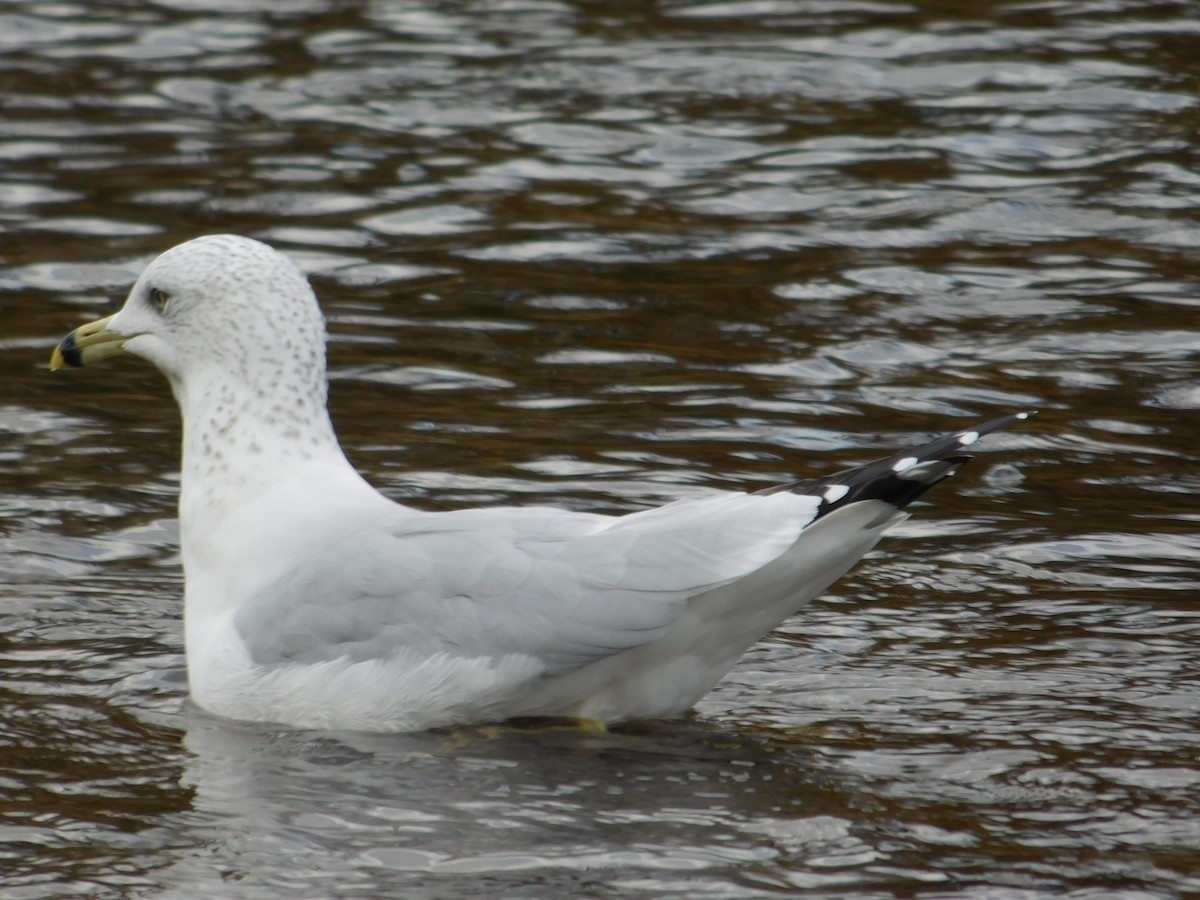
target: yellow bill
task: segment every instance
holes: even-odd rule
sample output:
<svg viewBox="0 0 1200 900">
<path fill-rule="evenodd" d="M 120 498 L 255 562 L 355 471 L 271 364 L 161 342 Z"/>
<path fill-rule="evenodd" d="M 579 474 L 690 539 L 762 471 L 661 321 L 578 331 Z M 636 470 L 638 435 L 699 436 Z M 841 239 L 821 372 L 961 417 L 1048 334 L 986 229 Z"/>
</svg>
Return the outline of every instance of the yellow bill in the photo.
<svg viewBox="0 0 1200 900">
<path fill-rule="evenodd" d="M 67 366 L 78 367 L 117 355 L 123 351 L 127 336 L 110 331 L 108 327 L 114 316 L 110 316 L 82 326 L 69 333 L 53 350 L 50 362 L 50 371 L 56 371 Z"/>
</svg>

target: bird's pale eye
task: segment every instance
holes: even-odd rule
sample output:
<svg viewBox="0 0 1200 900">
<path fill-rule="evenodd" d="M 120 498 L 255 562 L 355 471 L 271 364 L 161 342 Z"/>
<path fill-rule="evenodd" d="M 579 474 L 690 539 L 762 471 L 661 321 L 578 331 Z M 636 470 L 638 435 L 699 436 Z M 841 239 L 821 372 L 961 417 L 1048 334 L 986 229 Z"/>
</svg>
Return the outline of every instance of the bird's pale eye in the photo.
<svg viewBox="0 0 1200 900">
<path fill-rule="evenodd" d="M 170 296 L 165 292 L 158 288 L 152 287 L 149 291 L 149 297 L 153 306 L 161 312 L 165 312 L 170 300 Z"/>
</svg>

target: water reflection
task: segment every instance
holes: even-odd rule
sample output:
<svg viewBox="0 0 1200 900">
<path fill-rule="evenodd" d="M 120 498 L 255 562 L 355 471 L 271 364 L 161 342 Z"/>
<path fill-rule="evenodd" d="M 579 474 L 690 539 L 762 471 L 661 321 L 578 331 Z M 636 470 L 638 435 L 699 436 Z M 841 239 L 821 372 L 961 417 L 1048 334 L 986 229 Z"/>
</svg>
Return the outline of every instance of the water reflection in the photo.
<svg viewBox="0 0 1200 900">
<path fill-rule="evenodd" d="M 284 893 L 754 896 L 807 888 L 866 893 L 1138 892 L 1165 896 L 1198 891 L 1197 764 L 1195 383 L 1195 20 L 1189 5 L 686 2 L 632 8 L 599 2 L 441 5 L 303 0 L 255 4 L 123 1 L 100 9 L 13 2 L 0 11 L 0 289 L 5 296 L 0 413 L 0 690 L 4 691 L 1 855 L 8 893 L 96 891 L 263 897 Z M 388 738 L 283 733 L 218 724 L 184 708 L 174 507 L 179 424 L 165 387 L 147 367 L 119 366 L 96 378 L 46 376 L 51 343 L 116 300 L 152 255 L 209 230 L 248 233 L 280 244 L 309 271 L 330 315 L 333 416 L 353 461 L 392 496 L 431 508 L 514 501 L 625 511 L 713 487 L 758 486 L 833 471 L 962 417 L 1040 406 L 1037 426 L 994 439 L 866 564 L 752 652 L 693 719 L 609 736 L 469 733 Z"/>
<path fill-rule="evenodd" d="M 729 734 L 659 727 L 652 732 L 596 735 L 542 731 L 530 736 L 504 729 L 466 729 L 448 733 L 383 738 L 274 734 L 193 719 L 186 742 L 192 757 L 185 780 L 196 788 L 196 811 L 222 833 L 235 836 L 217 853 L 223 864 L 239 867 L 241 877 L 260 884 L 264 875 L 285 886 L 289 876 L 256 860 L 281 856 L 301 859 L 303 872 L 318 871 L 339 887 L 406 885 L 465 889 L 483 875 L 496 891 L 524 884 L 530 871 L 578 891 L 590 882 L 665 877 L 773 858 L 774 852 L 738 845 L 736 824 L 759 808 L 788 806 L 789 783 L 803 776 L 792 758 L 775 758 L 783 748 Z"/>
</svg>

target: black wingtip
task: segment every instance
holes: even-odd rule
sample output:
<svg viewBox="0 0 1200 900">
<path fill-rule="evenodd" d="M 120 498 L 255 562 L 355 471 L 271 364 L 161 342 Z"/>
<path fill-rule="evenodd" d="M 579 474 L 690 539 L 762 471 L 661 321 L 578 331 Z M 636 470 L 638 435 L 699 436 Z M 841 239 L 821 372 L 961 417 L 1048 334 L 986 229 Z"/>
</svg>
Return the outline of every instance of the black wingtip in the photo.
<svg viewBox="0 0 1200 900">
<path fill-rule="evenodd" d="M 819 497 L 821 501 L 817 514 L 818 518 L 849 504 L 866 500 L 882 500 L 901 510 L 971 459 L 963 450 L 984 436 L 1027 420 L 1036 414 L 1036 410 L 1027 410 L 998 418 L 936 438 L 926 443 L 858 467 L 823 478 L 791 485 L 770 488 L 759 493 L 773 493 L 785 490 Z"/>
</svg>

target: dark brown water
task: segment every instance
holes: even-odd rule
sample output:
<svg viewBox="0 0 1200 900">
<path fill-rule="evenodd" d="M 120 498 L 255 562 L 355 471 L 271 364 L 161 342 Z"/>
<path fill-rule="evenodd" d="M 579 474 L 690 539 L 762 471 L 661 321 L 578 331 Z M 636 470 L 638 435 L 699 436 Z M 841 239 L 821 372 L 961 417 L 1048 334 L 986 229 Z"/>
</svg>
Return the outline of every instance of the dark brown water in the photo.
<svg viewBox="0 0 1200 900">
<path fill-rule="evenodd" d="M 0 6 L 0 458 L 0 892 L 6 897 L 769 896 L 805 889 L 833 897 L 1175 896 L 1200 891 L 1200 517 L 1197 504 L 1200 17 L 1194 4 L 1132 2 L 505 2 L 32 3 Z M 331 320 L 332 412 L 351 459 L 390 496 L 428 508 L 532 501 L 622 511 L 717 487 L 757 486 L 836 469 L 924 435 L 1030 405 L 1043 411 L 1028 427 L 987 440 L 977 460 L 849 577 L 757 647 L 690 719 L 601 736 L 487 732 L 368 738 L 227 725 L 185 706 L 175 523 L 178 417 L 161 378 L 135 359 L 50 377 L 47 353 L 66 330 L 113 307 L 144 263 L 170 244 L 213 230 L 252 234 L 287 250 L 310 272 Z"/>
</svg>

